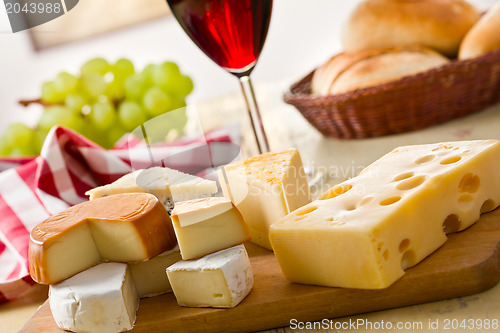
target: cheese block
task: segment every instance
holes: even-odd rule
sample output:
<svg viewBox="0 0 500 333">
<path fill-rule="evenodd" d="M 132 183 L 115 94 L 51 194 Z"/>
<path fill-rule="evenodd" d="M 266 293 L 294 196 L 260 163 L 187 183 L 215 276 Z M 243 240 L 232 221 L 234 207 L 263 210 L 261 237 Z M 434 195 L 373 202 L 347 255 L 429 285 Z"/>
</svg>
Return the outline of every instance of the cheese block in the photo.
<svg viewBox="0 0 500 333">
<path fill-rule="evenodd" d="M 128 262 L 146 260 L 174 247 L 176 243 L 175 235 L 168 213 L 155 196 L 145 193 L 130 193 L 106 197 L 86 202 L 73 206 L 62 212 L 50 217 L 33 228 L 30 234 L 29 249 L 29 264 L 31 277 L 37 282 L 43 284 L 54 284 L 103 261 Z"/>
<path fill-rule="evenodd" d="M 141 298 L 146 297 L 150 297 L 173 291 L 172 290 L 167 276 L 165 273 L 165 269 L 175 263 L 181 260 L 180 252 L 178 246 L 174 248 L 164 252 L 146 261 L 129 263 L 129 267 L 138 293 Z"/>
<path fill-rule="evenodd" d="M 91 200 L 102 197 L 120 193 L 143 192 L 151 193 L 156 196 L 169 212 L 171 211 L 175 202 L 210 196 L 218 192 L 216 182 L 198 177 L 165 167 L 152 167 L 147 169 L 140 169 L 126 175 L 110 184 L 95 188 L 86 192 Z"/>
<path fill-rule="evenodd" d="M 103 263 L 78 274 L 62 282 L 49 286 L 49 303 L 52 314 L 56 323 L 59 328 L 76 332 L 82 332 L 107 333 L 127 331 L 133 328 L 139 303 L 139 298 L 134 285 L 133 280 L 126 264 L 120 263 Z"/>
<path fill-rule="evenodd" d="M 310 202 L 310 191 L 298 149 L 289 149 L 281 152 L 263 154 L 230 164 L 218 169 L 219 180 L 224 196 L 232 201 L 241 213 L 251 232 L 252 236 L 251 242 L 268 249 L 272 250 L 271 244 L 269 240 L 269 226 L 292 211 Z"/>
<path fill-rule="evenodd" d="M 244 242 L 250 239 L 250 231 L 237 208 L 232 203 L 229 199 L 222 197 L 211 197 L 181 202 L 177 203 L 172 213 L 172 221 L 183 260 L 195 259 L 206 255 Z"/>
<path fill-rule="evenodd" d="M 416 264 L 441 246 L 447 239 L 447 233 L 463 230 L 479 219 L 480 213 L 491 211 L 500 204 L 500 174 L 497 169 L 500 164 L 500 143 L 495 140 L 481 140 L 398 147 L 363 170 L 358 176 L 336 186 L 311 203 L 293 212 L 271 227 L 270 236 L 276 257 L 287 280 L 300 283 L 336 287 L 371 289 L 381 289 L 389 286 L 404 275 L 404 270 Z"/>
<path fill-rule="evenodd" d="M 253 286 L 254 279 L 252 270 L 246 249 L 242 244 L 234 247 L 217 252 L 196 260 L 186 261 L 180 261 L 173 265 L 168 267 L 166 271 L 172 287 L 175 296 L 179 305 L 190 307 L 205 307 L 232 308 L 239 304 L 250 292 Z"/>
</svg>

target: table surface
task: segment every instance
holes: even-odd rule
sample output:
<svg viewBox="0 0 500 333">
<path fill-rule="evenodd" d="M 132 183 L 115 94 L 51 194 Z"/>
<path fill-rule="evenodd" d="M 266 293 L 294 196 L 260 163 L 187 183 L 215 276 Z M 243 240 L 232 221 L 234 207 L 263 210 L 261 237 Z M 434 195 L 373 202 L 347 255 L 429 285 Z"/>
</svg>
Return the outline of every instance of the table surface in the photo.
<svg viewBox="0 0 500 333">
<path fill-rule="evenodd" d="M 298 111 L 282 101 L 282 94 L 292 82 L 289 80 L 257 85 L 257 95 L 261 107 L 263 120 L 268 134 L 272 150 L 277 151 L 293 147 L 298 147 L 305 165 L 315 167 L 323 171 L 327 176 L 326 181 L 314 189 L 315 196 L 333 185 L 356 175 L 359 171 L 384 154 L 398 146 L 410 144 L 418 144 L 447 141 L 482 139 L 500 139 L 500 105 L 496 105 L 473 115 L 430 128 L 409 133 L 378 138 L 357 140 L 341 140 L 325 138 L 303 119 Z M 331 329 L 312 329 L 307 331 L 336 331 L 334 327 L 350 327 L 355 321 L 361 325 L 351 331 L 360 332 L 380 332 L 377 326 L 389 322 L 414 328 L 397 330 L 399 332 L 436 332 L 437 328 L 443 329 L 448 320 L 451 332 L 495 332 L 499 330 L 482 328 L 472 330 L 464 328 L 453 329 L 454 325 L 459 325 L 464 320 L 475 320 L 485 324 L 488 320 L 500 320 L 500 284 L 483 293 L 466 297 L 335 319 Z M 197 104 L 196 107 L 203 129 L 208 130 L 223 124 L 237 122 L 241 123 L 243 137 L 242 150 L 243 156 L 255 153 L 253 139 L 248 125 L 248 121 L 241 94 L 233 94 Z M 35 286 L 22 297 L 10 302 L 0 305 L 0 333 L 18 331 L 30 317 L 46 299 L 48 288 L 44 286 Z M 292 332 L 291 327 L 266 331 L 269 332 Z M 341 329 L 337 331 L 348 331 Z"/>
</svg>

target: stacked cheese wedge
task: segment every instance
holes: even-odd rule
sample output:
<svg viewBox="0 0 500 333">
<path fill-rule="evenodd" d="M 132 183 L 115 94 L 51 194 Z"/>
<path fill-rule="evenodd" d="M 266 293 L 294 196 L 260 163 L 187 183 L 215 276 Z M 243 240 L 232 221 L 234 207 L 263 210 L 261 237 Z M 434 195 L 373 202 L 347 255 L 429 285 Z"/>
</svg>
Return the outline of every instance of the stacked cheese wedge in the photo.
<svg viewBox="0 0 500 333">
<path fill-rule="evenodd" d="M 241 215 L 231 201 L 220 197 L 193 200 L 177 203 L 172 213 L 172 220 L 183 260 L 167 268 L 168 278 L 179 305 L 194 307 L 217 307 L 228 308 L 236 306 L 249 294 L 253 285 L 253 275 L 248 255 L 242 243 L 250 239 L 250 232 Z"/>
<path fill-rule="evenodd" d="M 127 174 L 113 183 L 87 191 L 91 200 L 72 207 L 44 221 L 32 230 L 30 242 L 30 269 L 33 279 L 39 283 L 51 285 L 49 301 L 54 318 L 60 328 L 73 331 L 118 332 L 133 328 L 140 298 L 173 291 L 180 305 L 200 307 L 234 307 L 247 296 L 253 285 L 253 275 L 248 255 L 242 243 L 250 239 L 250 231 L 237 207 L 226 197 L 210 197 L 218 191 L 216 183 L 166 168 L 155 167 Z M 255 171 L 280 159 L 282 165 L 274 166 L 271 175 L 277 184 L 295 183 L 293 176 L 286 173 L 301 161 L 297 152 L 293 150 L 261 157 L 262 161 L 252 166 Z M 266 197 L 279 208 L 278 217 L 286 215 L 290 208 L 284 209 L 281 187 L 279 191 Z M 304 196 L 309 202 L 309 191 Z M 270 224 L 271 219 L 267 218 L 264 222 Z M 291 197 L 292 208 L 296 205 Z M 268 244 L 267 226 L 265 231 Z"/>
<path fill-rule="evenodd" d="M 105 197 L 79 204 L 49 218 L 38 225 L 31 231 L 29 252 L 30 274 L 37 283 L 50 284 L 49 295 L 49 302 L 54 319 L 60 328 L 73 331 L 108 332 L 119 332 L 133 327 L 140 296 L 145 296 L 166 291 L 169 287 L 167 279 L 154 280 L 153 275 L 157 269 L 157 261 L 164 265 L 171 264 L 179 259 L 179 252 L 174 249 L 176 241 L 170 218 L 164 207 L 154 195 L 146 193 L 129 193 Z"/>
<path fill-rule="evenodd" d="M 165 268 L 182 259 L 168 211 L 175 200 L 210 196 L 217 192 L 216 183 L 169 169 L 156 167 L 145 170 L 138 170 L 121 178 L 114 183 L 88 191 L 92 200 L 72 207 L 42 222 L 32 230 L 30 240 L 30 273 L 37 283 L 50 284 L 49 301 L 54 318 L 60 328 L 74 331 L 115 332 L 132 329 L 139 298 L 152 296 L 172 291 Z"/>
<path fill-rule="evenodd" d="M 271 250 L 269 239 L 269 228 L 272 223 L 287 215 L 290 211 L 310 202 L 310 191 L 300 156 L 296 148 L 280 152 L 263 154 L 231 164 L 219 169 L 219 179 L 225 198 L 218 197 L 193 200 L 176 203 L 171 216 L 183 260 L 169 267 L 167 273 L 179 305 L 193 306 L 234 307 L 250 292 L 253 281 L 250 263 L 244 246 L 236 245 L 248 240 Z M 229 249 L 214 252 L 225 247 Z"/>
<path fill-rule="evenodd" d="M 254 243 L 270 249 L 269 228 L 272 223 L 310 201 L 309 187 L 297 149 L 290 149 L 282 152 L 265 154 L 229 165 L 219 171 L 219 176 L 225 197 L 212 197 L 218 191 L 215 182 L 188 175 L 175 170 L 157 167 L 133 172 L 112 183 L 87 192 L 91 200 L 72 207 L 46 220 L 32 230 L 30 242 L 30 265 L 32 278 L 39 283 L 50 285 L 49 301 L 54 318 L 60 328 L 73 331 L 118 332 L 133 328 L 140 298 L 172 291 L 181 306 L 230 308 L 239 304 L 252 290 L 253 276 L 249 258 L 243 243 L 251 238 L 249 226 L 257 236 Z"/>
</svg>

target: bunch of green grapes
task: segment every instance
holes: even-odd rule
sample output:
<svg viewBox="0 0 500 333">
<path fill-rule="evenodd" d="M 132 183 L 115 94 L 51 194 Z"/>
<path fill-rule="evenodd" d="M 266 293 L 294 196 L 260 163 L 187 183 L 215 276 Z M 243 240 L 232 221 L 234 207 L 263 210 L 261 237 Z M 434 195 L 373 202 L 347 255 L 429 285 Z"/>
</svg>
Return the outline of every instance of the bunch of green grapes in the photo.
<svg viewBox="0 0 500 333">
<path fill-rule="evenodd" d="M 53 80 L 43 83 L 39 102 L 44 106 L 44 110 L 35 128 L 31 128 L 20 122 L 10 124 L 3 137 L 0 137 L 0 156 L 16 156 L 37 155 L 50 128 L 56 125 L 60 125 L 73 129 L 102 146 L 109 149 L 126 133 L 130 132 L 148 120 L 168 112 L 186 106 L 185 99 L 193 89 L 193 84 L 190 78 L 182 73 L 174 62 L 147 65 L 141 72 L 136 72 L 133 63 L 127 59 L 120 59 L 113 64 L 102 58 L 94 58 L 85 63 L 81 68 L 78 76 L 65 72 L 60 72 Z M 181 132 L 187 121 L 187 117 L 175 117 L 175 124 L 166 124 L 167 129 L 175 129 Z"/>
</svg>

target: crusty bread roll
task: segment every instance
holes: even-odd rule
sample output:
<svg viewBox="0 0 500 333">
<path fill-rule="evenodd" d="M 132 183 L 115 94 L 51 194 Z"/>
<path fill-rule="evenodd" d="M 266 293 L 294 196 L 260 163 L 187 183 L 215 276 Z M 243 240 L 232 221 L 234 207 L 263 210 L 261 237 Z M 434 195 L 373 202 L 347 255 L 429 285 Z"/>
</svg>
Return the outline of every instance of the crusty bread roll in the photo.
<svg viewBox="0 0 500 333">
<path fill-rule="evenodd" d="M 357 52 L 362 50 L 375 49 L 418 44 L 431 48 L 449 57 L 456 57 L 460 43 L 466 33 L 478 20 L 480 16 L 478 11 L 475 7 L 463 0 L 365 0 L 357 5 L 344 25 L 341 38 L 344 52 Z"/>
<path fill-rule="evenodd" d="M 484 54 L 497 49 L 500 49 L 500 1 L 497 1 L 487 12 L 470 30 L 463 39 L 459 52 L 459 59 L 465 59 L 477 57 Z"/>
<path fill-rule="evenodd" d="M 446 64 L 450 61 L 440 54 L 430 49 L 418 46 L 403 47 L 363 51 L 352 53 L 341 53 L 333 57 L 324 64 L 315 70 L 311 84 L 312 93 L 323 96 L 342 93 L 384 83 Z"/>
</svg>

